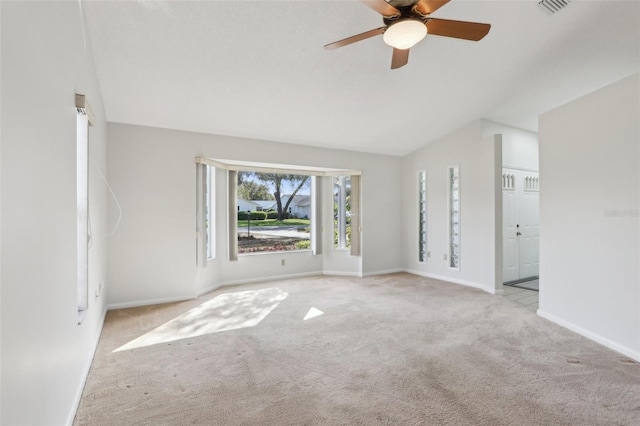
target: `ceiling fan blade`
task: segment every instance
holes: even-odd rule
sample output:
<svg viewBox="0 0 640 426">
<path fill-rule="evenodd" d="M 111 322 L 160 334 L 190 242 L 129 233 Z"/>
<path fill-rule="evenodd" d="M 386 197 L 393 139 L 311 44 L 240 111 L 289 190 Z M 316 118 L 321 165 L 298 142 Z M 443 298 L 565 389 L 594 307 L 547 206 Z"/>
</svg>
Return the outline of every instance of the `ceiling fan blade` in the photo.
<svg viewBox="0 0 640 426">
<path fill-rule="evenodd" d="M 400 11 L 390 4 L 383 0 L 359 0 L 364 4 L 382 15 L 386 17 L 396 16 L 400 15 Z"/>
<path fill-rule="evenodd" d="M 401 67 L 407 64 L 409 55 L 409 49 L 400 50 L 400 49 L 394 48 L 392 58 L 391 69 L 396 69 Z"/>
<path fill-rule="evenodd" d="M 324 48 L 328 50 L 332 50 L 357 42 L 382 34 L 385 31 L 386 27 L 381 27 L 356 35 L 347 38 L 325 45 Z"/>
<path fill-rule="evenodd" d="M 428 34 L 469 40 L 474 41 L 478 41 L 488 34 L 491 27 L 491 24 L 478 23 L 461 21 L 440 19 L 430 17 L 426 24 L 428 30 Z"/>
<path fill-rule="evenodd" d="M 430 14 L 434 12 L 438 9 L 443 6 L 451 0 L 419 0 L 416 4 L 417 9 L 421 14 L 426 15 Z"/>
</svg>

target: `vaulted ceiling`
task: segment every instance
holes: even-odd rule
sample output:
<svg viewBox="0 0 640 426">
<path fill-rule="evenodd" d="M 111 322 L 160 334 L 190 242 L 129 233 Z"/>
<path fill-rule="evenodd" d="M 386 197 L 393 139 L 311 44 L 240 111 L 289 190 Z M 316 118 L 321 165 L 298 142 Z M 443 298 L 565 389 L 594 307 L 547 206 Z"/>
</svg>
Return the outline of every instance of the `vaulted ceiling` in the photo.
<svg viewBox="0 0 640 426">
<path fill-rule="evenodd" d="M 264 0 L 260 1 L 103 1 L 83 0 L 83 8 L 108 121 L 403 156 L 481 117 L 517 127 L 537 131 L 537 115 L 640 70 L 640 1 L 573 1 L 557 14 L 546 14 L 535 0 L 507 1 L 453 0 L 434 13 L 433 17 L 490 23 L 492 31 L 481 41 L 473 42 L 430 35 L 411 49 L 408 66 L 390 70 L 392 49 L 379 36 L 332 51 L 322 49 L 325 44 L 384 25 L 381 16 L 357 0 L 293 1 Z"/>
</svg>

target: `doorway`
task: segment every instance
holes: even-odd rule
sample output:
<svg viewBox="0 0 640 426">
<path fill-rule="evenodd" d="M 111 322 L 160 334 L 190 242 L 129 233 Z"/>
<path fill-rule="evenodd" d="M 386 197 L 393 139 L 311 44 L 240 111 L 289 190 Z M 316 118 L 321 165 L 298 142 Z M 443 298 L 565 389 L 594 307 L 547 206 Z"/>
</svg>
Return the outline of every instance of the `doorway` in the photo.
<svg viewBox="0 0 640 426">
<path fill-rule="evenodd" d="M 503 168 L 502 178 L 503 236 L 503 280 L 504 284 L 524 287 L 533 290 L 537 290 L 537 282 L 539 271 L 539 177 L 538 172 L 507 168 Z"/>
</svg>

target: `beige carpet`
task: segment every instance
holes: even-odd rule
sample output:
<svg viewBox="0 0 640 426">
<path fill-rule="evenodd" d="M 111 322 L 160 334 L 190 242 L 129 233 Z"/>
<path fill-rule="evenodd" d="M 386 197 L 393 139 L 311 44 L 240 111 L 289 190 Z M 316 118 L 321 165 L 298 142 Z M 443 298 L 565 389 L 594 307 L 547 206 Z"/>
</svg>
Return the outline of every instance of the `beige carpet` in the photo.
<svg viewBox="0 0 640 426">
<path fill-rule="evenodd" d="M 535 425 L 640 425 L 640 364 L 549 322 L 510 301 L 469 288 L 406 274 L 395 274 L 369 278 L 320 277 L 223 288 L 192 301 L 109 312 L 74 424 L 78 425 Z"/>
</svg>

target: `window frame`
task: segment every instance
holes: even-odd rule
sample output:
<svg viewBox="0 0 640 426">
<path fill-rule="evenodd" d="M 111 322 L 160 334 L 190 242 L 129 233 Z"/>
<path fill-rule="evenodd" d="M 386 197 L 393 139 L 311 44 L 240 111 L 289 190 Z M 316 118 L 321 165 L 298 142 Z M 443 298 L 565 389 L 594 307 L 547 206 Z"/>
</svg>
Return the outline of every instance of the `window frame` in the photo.
<svg viewBox="0 0 640 426">
<path fill-rule="evenodd" d="M 265 250 L 245 252 L 241 253 L 239 248 L 240 244 L 236 244 L 237 256 L 251 256 L 263 254 L 273 254 L 309 252 L 314 252 L 314 241 L 316 237 L 314 231 L 313 233 L 315 216 L 313 212 L 315 205 L 313 201 L 315 198 L 315 189 L 314 180 L 317 176 L 307 173 L 303 174 L 309 178 L 307 183 L 309 191 L 310 211 L 307 216 L 309 221 L 309 248 L 298 248 L 290 250 Z M 237 202 L 238 175 L 239 171 L 235 174 L 236 184 L 235 182 L 236 193 L 235 204 L 237 209 L 236 212 L 236 228 L 237 242 L 240 234 L 237 231 L 237 216 L 241 211 Z M 288 201 L 287 194 L 281 194 L 282 208 Z M 292 174 L 298 174 L 290 172 L 288 173 L 275 172 L 270 172 L 285 176 Z M 289 206 L 289 210 L 283 213 L 291 215 L 293 206 Z M 255 170 L 244 170 L 242 171 L 255 172 Z M 255 211 L 259 211 L 257 205 Z"/>
<path fill-rule="evenodd" d="M 215 177 L 216 169 L 208 165 L 205 165 L 205 183 L 206 187 L 205 194 L 205 204 L 204 202 L 205 211 L 206 248 L 207 260 L 214 260 L 216 257 L 215 230 Z"/>
<path fill-rule="evenodd" d="M 428 236 L 427 235 L 427 174 L 426 170 L 420 170 L 417 172 L 418 194 L 418 263 L 426 263 L 429 256 L 427 245 Z"/>
<path fill-rule="evenodd" d="M 351 205 L 347 210 L 347 187 L 351 188 L 351 176 L 347 175 L 340 175 L 332 177 L 333 189 L 332 198 L 334 207 L 337 204 L 337 217 L 333 217 L 333 232 L 337 234 L 337 241 L 335 237 L 333 245 L 334 250 L 350 250 L 351 246 Z M 340 189 L 336 195 L 336 186 Z M 346 231 L 349 227 L 349 232 Z"/>
<path fill-rule="evenodd" d="M 461 198 L 460 169 L 458 165 L 455 165 L 447 167 L 447 226 L 448 238 L 447 259 L 449 269 L 460 270 L 461 250 Z"/>
<path fill-rule="evenodd" d="M 352 179 L 352 197 L 351 201 L 352 221 L 351 255 L 360 256 L 360 178 L 363 171 L 352 169 L 338 169 L 322 167 L 289 165 L 222 159 L 215 159 L 198 156 L 194 158 L 195 164 L 205 164 L 227 171 L 227 212 L 228 234 L 227 238 L 228 260 L 233 262 L 238 260 L 237 239 L 237 213 L 236 209 L 237 201 L 237 171 L 257 171 L 269 173 L 302 174 L 312 176 L 312 184 L 315 180 L 316 190 L 321 188 L 321 180 L 316 178 L 339 175 L 350 175 Z M 311 230 L 312 234 L 311 238 L 312 254 L 317 255 L 322 253 L 321 240 L 321 207 L 317 195 L 311 198 L 316 202 L 314 207 L 312 202 L 312 213 L 317 219 Z M 266 254 L 275 252 L 263 252 L 259 254 Z"/>
</svg>

